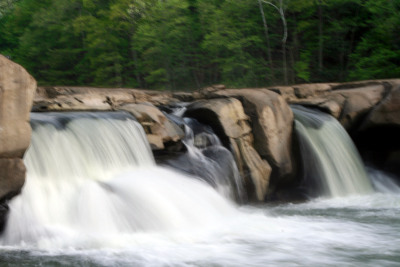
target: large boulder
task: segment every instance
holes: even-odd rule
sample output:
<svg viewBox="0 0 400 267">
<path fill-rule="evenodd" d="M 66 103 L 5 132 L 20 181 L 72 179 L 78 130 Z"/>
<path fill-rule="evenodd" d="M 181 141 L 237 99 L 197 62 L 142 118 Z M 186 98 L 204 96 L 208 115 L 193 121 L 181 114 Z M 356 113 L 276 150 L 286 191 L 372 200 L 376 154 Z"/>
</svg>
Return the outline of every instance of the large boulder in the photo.
<svg viewBox="0 0 400 267">
<path fill-rule="evenodd" d="M 208 95 L 211 97 L 232 97 L 241 101 L 246 115 L 250 117 L 250 121 L 253 137 L 254 135 L 254 147 L 258 153 L 262 158 L 267 160 L 272 167 L 272 177 L 275 179 L 290 177 L 294 171 L 294 162 L 292 158 L 293 114 L 290 108 L 284 99 L 278 94 L 272 91 L 265 89 L 229 89 L 225 90 L 220 90 Z"/>
<path fill-rule="evenodd" d="M 4 208 L 4 203 L 19 192 L 23 185 L 25 180 L 25 169 L 22 160 L 25 151 L 29 146 L 31 135 L 31 128 L 29 122 L 29 117 L 35 90 L 36 90 L 36 82 L 27 72 L 24 68 L 1 55 L 0 56 L 0 203 Z"/>
<path fill-rule="evenodd" d="M 394 86 L 382 102 L 374 108 L 368 118 L 366 119 L 364 127 L 370 127 L 382 125 L 387 125 L 396 126 L 400 127 L 400 80 L 399 83 Z"/>
<path fill-rule="evenodd" d="M 360 124 L 362 120 L 374 106 L 378 104 L 382 99 L 385 93 L 385 88 L 383 84 L 378 84 L 374 85 L 368 85 L 364 87 L 357 88 L 343 89 L 333 91 L 329 97 L 332 98 L 342 96 L 345 100 L 342 106 L 342 110 L 341 114 L 339 118 L 340 123 L 347 129 L 352 129 L 356 128 Z"/>
<path fill-rule="evenodd" d="M 233 154 L 239 170 L 244 180 L 247 191 L 250 199 L 262 201 L 266 196 L 269 183 L 271 168 L 267 161 L 263 160 L 253 147 L 253 137 L 249 123 L 249 117 L 245 114 L 241 102 L 233 98 L 219 98 L 221 99 L 200 100 L 188 106 L 185 116 L 193 117 L 202 122 L 211 126 L 219 137 L 224 145 L 228 148 L 232 149 Z"/>
<path fill-rule="evenodd" d="M 357 145 L 365 159 L 378 167 L 394 174 L 400 179 L 400 144 L 399 140 L 400 132 L 400 80 L 396 81 L 391 81 L 388 92 L 383 100 L 379 104 L 375 106 L 366 118 L 361 126 L 355 134 L 355 140 Z"/>
<path fill-rule="evenodd" d="M 165 144 L 169 142 L 177 142 L 184 137 L 184 133 L 182 129 L 177 125 L 173 122 L 168 119 L 160 110 L 153 105 L 149 103 L 142 103 L 138 104 L 129 104 L 123 105 L 117 108 L 118 110 L 122 110 L 126 111 L 130 113 L 135 117 L 145 130 L 147 138 L 153 150 L 160 150 L 165 148 Z"/>
<path fill-rule="evenodd" d="M 29 116 L 32 105 L 33 98 L 36 87 L 36 81 L 27 72 L 24 68 L 19 65 L 12 62 L 0 54 L 0 158 L 21 158 L 30 143 L 31 129 L 29 122 Z"/>
<path fill-rule="evenodd" d="M 27 72 L 24 68 L 1 55 L 0 56 L 0 231 L 2 231 L 6 221 L 8 209 L 7 201 L 19 193 L 25 181 L 25 167 L 22 158 L 29 145 L 31 136 L 31 128 L 29 122 L 29 117 L 34 95 L 36 88 L 36 81 Z"/>
</svg>

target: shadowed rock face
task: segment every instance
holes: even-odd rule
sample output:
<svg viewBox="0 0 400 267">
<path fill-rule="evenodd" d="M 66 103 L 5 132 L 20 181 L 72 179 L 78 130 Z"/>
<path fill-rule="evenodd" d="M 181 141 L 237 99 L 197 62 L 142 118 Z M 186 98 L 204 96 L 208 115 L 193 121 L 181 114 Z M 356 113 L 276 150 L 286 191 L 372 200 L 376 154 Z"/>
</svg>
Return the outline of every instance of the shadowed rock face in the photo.
<svg viewBox="0 0 400 267">
<path fill-rule="evenodd" d="M 354 135 L 355 141 L 365 159 L 369 162 L 385 170 L 395 174 L 400 178 L 400 143 L 399 139 L 400 135 L 400 82 L 390 87 L 386 95 L 380 103 L 374 107 L 364 120 L 359 130 Z"/>
<path fill-rule="evenodd" d="M 36 89 L 36 81 L 19 65 L 14 63 L 0 54 L 0 230 L 2 229 L 8 209 L 6 202 L 20 192 L 25 180 L 25 167 L 22 160 L 25 151 L 29 145 L 31 134 L 31 128 L 29 122 L 29 116 L 32 105 L 34 93 Z"/>
<path fill-rule="evenodd" d="M 193 117 L 206 124 L 211 126 L 220 137 L 225 146 L 231 149 L 233 153 L 240 172 L 245 181 L 245 185 L 250 199 L 262 201 L 266 197 L 269 181 L 269 177 L 271 172 L 271 168 L 267 161 L 262 159 L 253 146 L 253 137 L 249 123 L 249 118 L 244 112 L 241 102 L 233 98 L 219 98 L 221 99 L 200 100 L 188 106 L 185 116 Z"/>
<path fill-rule="evenodd" d="M 374 108 L 370 114 L 366 119 L 364 123 L 363 128 L 374 127 L 381 125 L 388 125 L 396 127 L 400 127 L 400 80 L 395 86 L 390 88 L 390 90 L 385 98 Z"/>
</svg>

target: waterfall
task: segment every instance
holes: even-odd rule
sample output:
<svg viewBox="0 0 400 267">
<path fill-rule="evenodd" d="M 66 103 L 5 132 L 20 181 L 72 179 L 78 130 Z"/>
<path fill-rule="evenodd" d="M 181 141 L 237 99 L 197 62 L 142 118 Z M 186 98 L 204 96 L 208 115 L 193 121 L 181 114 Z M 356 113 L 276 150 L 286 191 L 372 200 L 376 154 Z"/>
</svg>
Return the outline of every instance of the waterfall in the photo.
<svg viewBox="0 0 400 267">
<path fill-rule="evenodd" d="M 336 119 L 329 115 L 318 111 L 298 106 L 292 106 L 295 117 L 295 128 L 299 138 L 301 155 L 304 169 L 305 181 L 312 183 L 320 189 L 323 195 L 334 197 L 356 194 L 362 194 L 371 193 L 373 189 L 361 159 L 356 148 L 351 139 L 345 130 Z M 310 193 L 315 196 L 315 191 Z"/>
<path fill-rule="evenodd" d="M 182 171 L 196 176 L 205 181 L 215 188 L 221 195 L 241 203 L 245 202 L 246 195 L 240 174 L 234 158 L 230 150 L 223 146 L 219 138 L 210 126 L 204 124 L 193 118 L 187 117 L 182 117 L 186 110 L 186 103 L 181 103 L 177 106 L 172 108 L 171 114 L 165 114 L 168 118 L 184 128 L 185 132 L 185 136 L 183 143 L 187 150 L 185 154 L 168 160 L 166 164 Z"/>
<path fill-rule="evenodd" d="M 45 114 L 32 114 L 31 119 L 33 131 L 31 145 L 24 158 L 27 169 L 27 178 L 21 194 L 9 202 L 10 212 L 5 231 L 0 239 L 0 245 L 19 245 L 36 246 L 44 248 L 73 247 L 90 247 L 103 246 L 106 241 L 114 244 L 130 234 L 157 231 L 171 231 L 199 226 L 204 227 L 210 224 L 214 224 L 229 214 L 236 212 L 234 206 L 204 182 L 155 165 L 152 153 L 141 126 L 128 113 L 49 113 Z"/>
<path fill-rule="evenodd" d="M 239 201 L 243 201 L 244 195 L 244 190 L 238 169 L 231 152 L 222 145 L 218 137 L 209 126 L 204 125 L 192 118 L 184 118 L 185 124 L 185 138 L 184 143 L 188 151 L 187 155 L 192 164 L 192 166 L 195 165 L 195 174 L 202 177 L 219 191 L 223 195 Z"/>
</svg>

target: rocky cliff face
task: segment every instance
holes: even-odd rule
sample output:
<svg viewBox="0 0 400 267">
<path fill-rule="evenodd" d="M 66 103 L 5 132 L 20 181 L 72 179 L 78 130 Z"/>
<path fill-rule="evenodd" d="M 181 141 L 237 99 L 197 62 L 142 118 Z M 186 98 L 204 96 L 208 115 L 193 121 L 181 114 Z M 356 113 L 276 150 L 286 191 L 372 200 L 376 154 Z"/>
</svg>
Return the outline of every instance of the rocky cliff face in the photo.
<svg viewBox="0 0 400 267">
<path fill-rule="evenodd" d="M 29 123 L 29 116 L 36 87 L 36 81 L 27 72 L 24 68 L 17 64 L 0 55 L 0 229 L 6 210 L 6 201 L 18 193 L 21 189 L 25 180 L 25 168 L 22 159 L 24 153 L 29 145 L 31 134 L 31 129 Z"/>
</svg>

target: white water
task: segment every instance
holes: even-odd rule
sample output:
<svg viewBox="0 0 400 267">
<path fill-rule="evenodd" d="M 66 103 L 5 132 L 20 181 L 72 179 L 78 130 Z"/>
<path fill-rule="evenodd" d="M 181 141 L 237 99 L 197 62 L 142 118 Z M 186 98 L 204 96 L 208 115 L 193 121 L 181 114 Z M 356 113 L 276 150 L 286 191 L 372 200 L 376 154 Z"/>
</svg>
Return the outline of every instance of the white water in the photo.
<svg viewBox="0 0 400 267">
<path fill-rule="evenodd" d="M 50 125 L 35 126 L 32 148 L 28 151 L 28 179 L 21 195 L 10 203 L 11 214 L 5 234 L 0 239 L 0 265 L 11 266 L 339 266 L 397 266 L 400 262 L 400 195 L 395 192 L 378 193 L 331 199 L 317 199 L 308 203 L 293 205 L 246 207 L 238 208 L 201 181 L 155 166 L 141 130 L 136 123 L 126 118 L 118 121 L 99 115 L 98 119 L 75 119 L 63 130 Z M 72 152 L 76 150 L 89 155 L 92 148 L 85 148 L 84 138 L 96 146 L 104 146 L 117 152 L 109 160 L 114 163 L 104 168 L 103 155 L 93 159 L 81 158 Z M 93 167 L 78 162 L 83 169 L 76 171 L 66 168 L 67 176 L 58 170 L 65 164 L 78 161 L 75 157 L 90 163 Z M 103 136 L 105 127 L 116 127 L 124 133 L 119 136 Z M 80 124 L 80 135 L 67 134 L 74 126 Z M 65 144 L 62 149 L 70 149 L 71 153 L 61 151 L 50 153 L 54 149 L 60 149 L 59 144 Z M 133 151 L 120 155 L 118 151 L 129 146 Z M 380 172 L 380 183 L 384 188 L 387 178 Z M 40 139 L 41 149 L 32 150 Z M 62 141 L 63 137 L 77 140 L 73 142 Z M 46 161 L 42 164 L 32 164 L 38 159 Z M 55 155 L 62 157 L 62 161 L 58 161 Z M 140 161 L 143 152 L 145 160 Z"/>
<path fill-rule="evenodd" d="M 45 266 L 124 266 L 339 266 L 397 266 L 400 262 L 400 220 L 398 216 L 400 209 L 400 197 L 395 195 L 374 194 L 376 195 L 317 200 L 304 204 L 245 208 L 229 213 L 220 208 L 220 216 L 226 217 L 216 219 L 210 224 L 200 225 L 195 223 L 192 227 L 175 231 L 134 232 L 122 234 L 108 233 L 90 235 L 84 232 L 79 235 L 49 239 L 47 243 L 29 247 L 0 247 L 0 258 L 14 264 L 8 266 L 21 266 L 21 261 L 28 266 L 36 265 Z M 198 211 L 204 215 L 209 211 Z"/>
<path fill-rule="evenodd" d="M 241 178 L 237 166 L 231 153 L 224 147 L 216 134 L 211 129 L 201 129 L 200 133 L 195 134 L 193 129 L 189 126 L 200 128 L 205 127 L 192 118 L 184 118 L 185 123 L 185 138 L 183 142 L 187 149 L 187 156 L 192 163 L 198 165 L 194 167 L 199 175 L 206 177 L 209 182 L 215 187 L 219 193 L 227 198 L 236 199 L 241 202 L 246 198 Z M 212 157 L 205 155 L 207 148 Z"/>
<path fill-rule="evenodd" d="M 10 204 L 10 215 L 5 232 L 0 242 L 3 244 L 36 246 L 40 248 L 67 247 L 83 247 L 102 246 L 108 244 L 97 244 L 97 239 L 110 239 L 132 233 L 159 231 L 174 231 L 198 225 L 203 226 L 218 221 L 224 215 L 235 212 L 233 206 L 206 184 L 193 178 L 155 166 L 153 157 L 141 126 L 127 116 L 116 119 L 104 114 L 92 114 L 88 117 L 81 114 L 65 115 L 58 115 L 58 120 L 53 117 L 53 123 L 38 123 L 52 119 L 52 113 L 48 119 L 45 115 L 33 115 L 34 130 L 32 138 L 32 144 L 26 155 L 25 160 L 28 171 L 26 182 L 21 195 L 12 200 Z M 62 120 L 69 122 L 62 126 Z"/>
<path fill-rule="evenodd" d="M 365 194 L 373 192 L 373 188 L 369 179 L 357 150 L 348 134 L 338 121 L 331 116 L 318 111 L 313 110 L 302 107 L 292 107 L 295 117 L 295 127 L 300 139 L 301 151 L 306 174 L 306 179 L 312 179 L 321 185 L 324 195 L 335 197 L 359 194 Z"/>
</svg>

